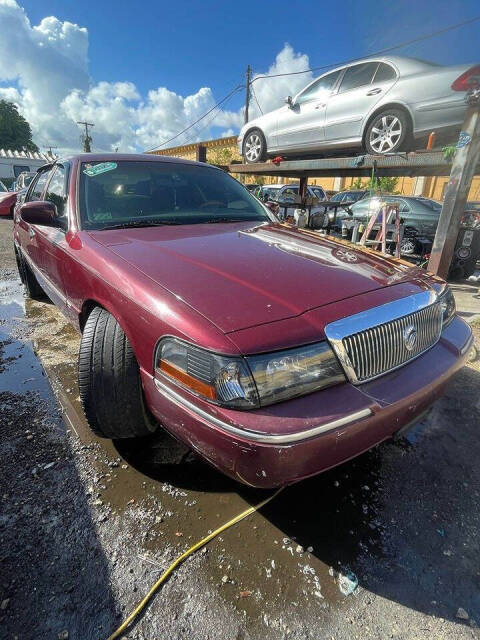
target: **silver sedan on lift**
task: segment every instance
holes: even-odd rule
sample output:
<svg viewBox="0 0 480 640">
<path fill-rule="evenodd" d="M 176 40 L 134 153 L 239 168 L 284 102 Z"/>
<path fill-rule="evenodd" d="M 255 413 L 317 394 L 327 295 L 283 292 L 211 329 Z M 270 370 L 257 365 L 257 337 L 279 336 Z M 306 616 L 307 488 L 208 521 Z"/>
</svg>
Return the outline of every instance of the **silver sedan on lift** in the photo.
<svg viewBox="0 0 480 640">
<path fill-rule="evenodd" d="M 480 66 L 470 67 L 470 65 L 444 66 L 411 58 L 394 56 L 367 59 L 337 68 L 316 79 L 294 97 L 287 96 L 285 106 L 246 123 L 241 130 L 238 139 L 238 148 L 247 163 L 262 162 L 271 154 L 299 155 L 345 148 L 366 150 L 369 154 L 381 154 L 410 149 L 414 139 L 424 137 L 434 130 L 438 133 L 459 130 L 464 119 L 466 106 L 464 89 L 452 90 L 452 82 L 467 87 L 469 77 L 480 75 Z"/>
</svg>

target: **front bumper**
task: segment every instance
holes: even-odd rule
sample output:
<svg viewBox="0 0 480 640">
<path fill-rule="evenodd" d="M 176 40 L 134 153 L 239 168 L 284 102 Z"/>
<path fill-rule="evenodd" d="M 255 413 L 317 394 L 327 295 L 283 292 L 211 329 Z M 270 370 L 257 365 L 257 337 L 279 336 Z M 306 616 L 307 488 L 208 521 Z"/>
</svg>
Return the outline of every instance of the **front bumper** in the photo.
<svg viewBox="0 0 480 640">
<path fill-rule="evenodd" d="M 324 471 L 358 455 L 388 438 L 421 415 L 442 393 L 446 382 L 465 362 L 472 339 L 470 327 L 457 316 L 444 330 L 438 343 L 423 355 L 395 371 L 356 387 L 347 382 L 306 396 L 253 411 L 235 411 L 211 405 L 172 385 L 158 382 L 144 370 L 142 376 L 147 404 L 154 415 L 167 430 L 232 478 L 252 486 L 267 488 L 289 484 Z"/>
</svg>

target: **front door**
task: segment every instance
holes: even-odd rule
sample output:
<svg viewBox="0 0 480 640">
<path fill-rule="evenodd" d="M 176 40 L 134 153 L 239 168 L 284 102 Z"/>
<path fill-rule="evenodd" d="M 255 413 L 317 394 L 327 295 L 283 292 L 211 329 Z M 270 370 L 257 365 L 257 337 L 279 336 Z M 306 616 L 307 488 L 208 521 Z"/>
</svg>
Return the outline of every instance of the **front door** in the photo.
<svg viewBox="0 0 480 640">
<path fill-rule="evenodd" d="M 309 85 L 299 94 L 295 98 L 291 106 L 286 106 L 278 111 L 276 137 L 279 150 L 287 151 L 292 150 L 307 150 L 320 146 L 325 137 L 325 122 L 326 108 L 329 97 L 340 75 L 340 71 L 335 71 L 319 78 Z"/>
<path fill-rule="evenodd" d="M 52 172 L 46 190 L 44 198 L 55 205 L 55 226 L 37 226 L 36 230 L 37 236 L 38 250 L 42 257 L 40 268 L 43 278 L 41 283 L 48 296 L 62 311 L 67 312 L 67 301 L 63 279 L 64 263 L 66 243 L 65 237 L 67 229 L 67 195 L 66 182 L 67 178 L 66 169 L 63 165 L 56 165 Z"/>
<path fill-rule="evenodd" d="M 37 233 L 38 225 L 33 225 L 26 222 L 22 219 L 18 210 L 16 214 L 18 222 L 17 226 L 19 239 L 23 254 L 28 263 L 34 271 L 40 269 L 41 261 L 41 256 L 38 249 L 38 238 Z M 39 201 L 43 200 L 43 196 L 49 175 L 49 171 L 47 170 L 40 173 L 34 178 L 25 198 L 25 202 Z"/>
<path fill-rule="evenodd" d="M 331 96 L 328 102 L 325 119 L 325 136 L 327 142 L 354 139 L 361 139 L 363 123 L 366 116 L 384 96 L 396 82 L 397 76 L 395 70 L 385 63 L 373 62 L 351 65 L 346 69 L 336 94 Z"/>
</svg>

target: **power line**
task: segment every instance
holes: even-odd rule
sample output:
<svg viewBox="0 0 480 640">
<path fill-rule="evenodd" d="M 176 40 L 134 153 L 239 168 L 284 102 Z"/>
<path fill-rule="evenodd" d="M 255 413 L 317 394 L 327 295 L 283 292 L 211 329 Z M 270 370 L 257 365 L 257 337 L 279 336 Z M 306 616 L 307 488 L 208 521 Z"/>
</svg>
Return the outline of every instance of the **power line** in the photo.
<svg viewBox="0 0 480 640">
<path fill-rule="evenodd" d="M 263 115 L 263 111 L 260 105 L 255 92 L 252 84 L 250 84 L 250 90 L 260 111 L 261 113 L 261 115 Z"/>
<path fill-rule="evenodd" d="M 204 114 L 199 118 L 181 131 L 172 137 L 162 142 L 155 147 L 146 151 L 152 151 L 157 149 L 171 142 L 193 127 L 221 105 L 227 100 L 235 93 L 239 90 L 243 88 L 244 85 L 237 85 L 232 91 L 223 98 Z"/>
<path fill-rule="evenodd" d="M 432 33 L 409 40 L 391 47 L 386 48 L 371 54 L 364 56 L 326 65 L 311 68 L 300 71 L 274 74 L 265 74 L 257 76 L 251 81 L 251 85 L 256 81 L 260 79 L 297 75 L 326 69 L 362 60 L 366 58 L 379 56 L 384 54 L 410 45 L 445 33 L 473 23 L 480 20 L 480 16 L 477 16 L 466 21 L 452 25 Z"/>
</svg>

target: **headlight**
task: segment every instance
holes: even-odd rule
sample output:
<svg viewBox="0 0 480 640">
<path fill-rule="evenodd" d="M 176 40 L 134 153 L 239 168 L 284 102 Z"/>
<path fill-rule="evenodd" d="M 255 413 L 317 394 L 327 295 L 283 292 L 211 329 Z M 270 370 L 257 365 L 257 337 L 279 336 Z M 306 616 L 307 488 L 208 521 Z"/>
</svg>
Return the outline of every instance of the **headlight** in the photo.
<svg viewBox="0 0 480 640">
<path fill-rule="evenodd" d="M 252 409 L 300 396 L 345 381 L 343 372 L 333 352 L 326 342 L 319 343 L 304 347 L 244 358 L 218 355 L 173 338 L 164 338 L 158 345 L 155 356 L 155 371 L 157 378 L 166 377 L 208 401 L 224 406 L 239 409 Z"/>
<path fill-rule="evenodd" d="M 454 316 L 456 311 L 456 307 L 455 300 L 454 296 L 450 288 L 447 285 L 441 294 L 440 293 L 439 300 L 441 305 L 443 317 L 442 316 L 443 327 L 450 323 Z"/>
<path fill-rule="evenodd" d="M 266 405 L 309 393 L 341 382 L 345 380 L 343 372 L 330 346 L 325 341 L 304 347 L 250 357 L 246 358 L 252 372 L 258 391 L 261 405 Z"/>
</svg>

